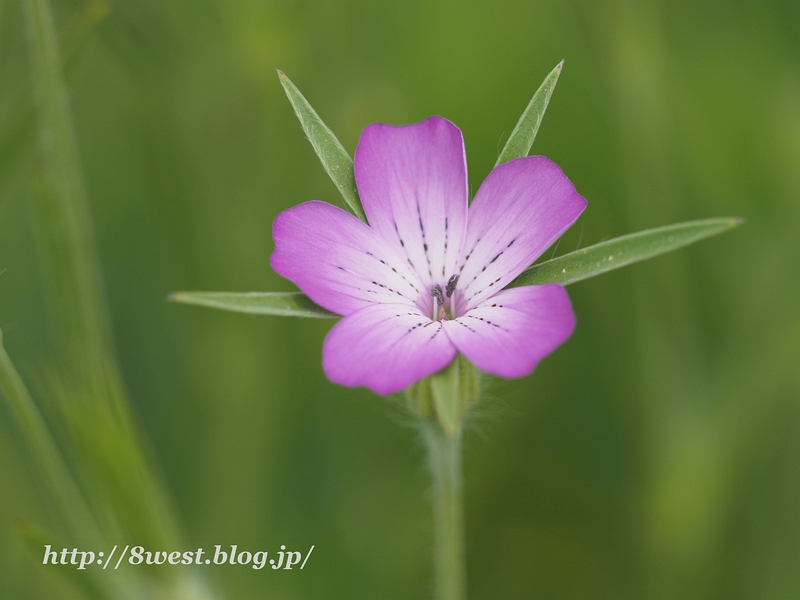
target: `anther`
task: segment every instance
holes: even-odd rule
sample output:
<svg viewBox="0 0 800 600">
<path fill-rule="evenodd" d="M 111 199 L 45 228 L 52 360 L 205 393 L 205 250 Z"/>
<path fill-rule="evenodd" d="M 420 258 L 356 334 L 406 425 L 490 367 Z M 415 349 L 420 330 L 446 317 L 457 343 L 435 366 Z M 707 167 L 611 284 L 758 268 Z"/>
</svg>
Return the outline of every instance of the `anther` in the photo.
<svg viewBox="0 0 800 600">
<path fill-rule="evenodd" d="M 444 305 L 444 298 L 441 286 L 437 284 L 434 288 L 431 289 L 431 295 L 436 299 L 439 306 Z"/>
<path fill-rule="evenodd" d="M 457 284 L 459 279 L 459 275 L 453 274 L 449 279 L 446 285 L 446 295 L 449 299 L 455 290 Z"/>
</svg>

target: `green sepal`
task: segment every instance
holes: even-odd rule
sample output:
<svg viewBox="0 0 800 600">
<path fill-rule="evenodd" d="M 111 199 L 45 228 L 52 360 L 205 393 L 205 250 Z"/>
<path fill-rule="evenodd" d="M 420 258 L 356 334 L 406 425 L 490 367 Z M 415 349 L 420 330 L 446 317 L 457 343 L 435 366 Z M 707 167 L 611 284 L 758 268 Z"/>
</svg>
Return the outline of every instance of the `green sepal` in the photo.
<svg viewBox="0 0 800 600">
<path fill-rule="evenodd" d="M 437 418 L 444 432 L 448 435 L 454 435 L 459 431 L 463 409 L 460 394 L 460 370 L 459 360 L 457 358 L 446 368 L 430 377 L 433 402 Z"/>
<path fill-rule="evenodd" d="M 727 231 L 741 224 L 743 220 L 735 218 L 713 218 L 708 219 L 685 222 L 642 231 L 599 243 L 529 267 L 506 287 L 512 287 L 550 283 L 571 284 L 630 264 L 648 259 L 694 243 L 701 240 Z"/>
<path fill-rule="evenodd" d="M 455 435 L 459 432 L 463 418 L 471 406 L 478 400 L 480 391 L 480 371 L 462 355 L 458 355 L 445 369 L 419 381 L 406 389 L 406 397 L 412 409 L 423 420 L 437 420 L 446 435 Z"/>
<path fill-rule="evenodd" d="M 356 216 L 363 221 L 367 221 L 357 190 L 354 173 L 353 160 L 331 130 L 322 120 L 306 99 L 292 82 L 282 71 L 277 71 L 280 81 L 308 139 L 311 143 L 325 170 L 343 197 L 346 207 Z"/>
<path fill-rule="evenodd" d="M 302 293 L 298 292 L 245 292 L 241 293 L 229 292 L 175 292 L 168 297 L 170 301 L 201 306 L 242 313 L 282 316 L 318 318 L 336 318 L 341 317 L 319 306 Z"/>
<path fill-rule="evenodd" d="M 406 399 L 412 411 L 423 420 L 427 421 L 434 417 L 434 407 L 433 394 L 431 387 L 430 378 L 425 378 L 408 387 L 405 391 Z"/>
<path fill-rule="evenodd" d="M 538 132 L 545 112 L 561 72 L 564 63 L 562 60 L 548 75 L 533 96 L 507 141 L 497 160 L 495 166 L 514 159 L 527 156 Z"/>
</svg>

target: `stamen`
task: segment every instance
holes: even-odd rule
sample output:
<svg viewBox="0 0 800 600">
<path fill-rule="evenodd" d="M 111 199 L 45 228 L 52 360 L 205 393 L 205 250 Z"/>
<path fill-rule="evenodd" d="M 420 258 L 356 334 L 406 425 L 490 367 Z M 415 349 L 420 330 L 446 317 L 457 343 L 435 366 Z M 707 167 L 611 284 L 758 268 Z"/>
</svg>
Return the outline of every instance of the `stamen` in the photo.
<svg viewBox="0 0 800 600">
<path fill-rule="evenodd" d="M 437 304 L 440 306 L 444 304 L 444 298 L 441 286 L 437 284 L 431 291 L 431 295 L 437 300 Z"/>
<path fill-rule="evenodd" d="M 455 290 L 457 284 L 459 279 L 459 275 L 453 274 L 449 279 L 446 285 L 446 294 L 447 298 L 450 298 Z"/>
<path fill-rule="evenodd" d="M 436 300 L 436 304 L 433 308 L 433 314 L 432 319 L 435 321 L 447 320 L 447 315 L 444 306 L 445 299 L 444 298 L 441 286 L 438 284 L 431 289 L 431 294 Z"/>
</svg>

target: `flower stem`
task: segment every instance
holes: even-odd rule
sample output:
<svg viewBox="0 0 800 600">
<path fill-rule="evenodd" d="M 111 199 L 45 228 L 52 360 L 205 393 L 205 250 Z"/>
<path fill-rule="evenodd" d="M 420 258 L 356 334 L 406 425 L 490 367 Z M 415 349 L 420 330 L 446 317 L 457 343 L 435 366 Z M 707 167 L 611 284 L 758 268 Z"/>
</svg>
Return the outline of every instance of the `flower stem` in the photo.
<svg viewBox="0 0 800 600">
<path fill-rule="evenodd" d="M 427 422 L 422 425 L 423 434 L 428 450 L 433 487 L 434 529 L 434 560 L 437 600 L 464 600 L 466 596 L 466 576 L 464 542 L 463 490 L 462 475 L 461 438 L 460 428 L 455 433 L 447 434 L 437 422 Z"/>
</svg>

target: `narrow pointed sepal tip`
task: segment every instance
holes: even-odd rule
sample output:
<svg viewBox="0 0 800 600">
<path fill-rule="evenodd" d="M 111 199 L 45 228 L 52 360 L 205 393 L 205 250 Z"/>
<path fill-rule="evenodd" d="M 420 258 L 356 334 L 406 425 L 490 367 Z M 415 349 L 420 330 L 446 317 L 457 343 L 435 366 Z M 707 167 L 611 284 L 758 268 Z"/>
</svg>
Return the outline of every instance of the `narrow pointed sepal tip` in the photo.
<svg viewBox="0 0 800 600">
<path fill-rule="evenodd" d="M 566 61 L 562 59 L 558 64 L 556 67 L 556 70 L 561 71 L 565 62 Z"/>
<path fill-rule="evenodd" d="M 733 227 L 737 227 L 742 225 L 746 222 L 744 218 L 737 217 L 733 217 L 732 219 L 731 217 L 731 223 Z"/>
<path fill-rule="evenodd" d="M 286 77 L 284 72 L 282 70 L 278 69 L 276 69 L 278 75 L 281 79 Z"/>
</svg>

